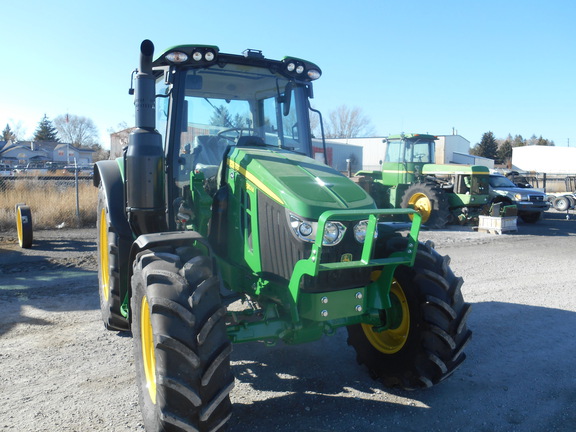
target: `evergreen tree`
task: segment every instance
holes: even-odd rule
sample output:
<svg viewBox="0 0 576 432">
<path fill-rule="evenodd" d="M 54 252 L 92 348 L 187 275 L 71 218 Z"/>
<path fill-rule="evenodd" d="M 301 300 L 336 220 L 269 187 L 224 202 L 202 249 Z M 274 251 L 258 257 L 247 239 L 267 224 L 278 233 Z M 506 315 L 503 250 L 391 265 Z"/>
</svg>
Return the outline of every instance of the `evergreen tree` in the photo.
<svg viewBox="0 0 576 432">
<path fill-rule="evenodd" d="M 209 121 L 211 125 L 218 126 L 226 127 L 231 128 L 229 127 L 234 127 L 231 116 L 228 109 L 225 105 L 221 105 L 215 109 Z"/>
<path fill-rule="evenodd" d="M 57 131 L 51 121 L 47 118 L 46 113 L 43 118 L 39 123 L 38 127 L 35 132 L 34 137 L 34 141 L 45 142 L 59 142 Z"/>
<path fill-rule="evenodd" d="M 500 146 L 498 149 L 497 154 L 497 162 L 503 164 L 508 164 L 509 160 L 510 162 L 512 158 L 512 143 L 510 139 L 506 139 Z"/>
<path fill-rule="evenodd" d="M 552 140 L 545 139 L 540 135 L 536 142 L 536 145 L 547 146 L 555 146 L 554 141 Z"/>
<path fill-rule="evenodd" d="M 11 140 L 14 141 L 16 140 L 16 136 L 15 135 L 8 124 L 7 124 L 5 129 L 2 132 L 2 140 L 7 141 Z"/>
<path fill-rule="evenodd" d="M 483 135 L 480 143 L 476 144 L 471 153 L 475 155 L 492 159 L 497 159 L 498 146 L 495 138 L 492 132 L 487 132 L 483 134 Z"/>
<path fill-rule="evenodd" d="M 516 135 L 513 140 L 512 145 L 514 147 L 526 146 L 526 142 L 521 135 Z"/>
</svg>

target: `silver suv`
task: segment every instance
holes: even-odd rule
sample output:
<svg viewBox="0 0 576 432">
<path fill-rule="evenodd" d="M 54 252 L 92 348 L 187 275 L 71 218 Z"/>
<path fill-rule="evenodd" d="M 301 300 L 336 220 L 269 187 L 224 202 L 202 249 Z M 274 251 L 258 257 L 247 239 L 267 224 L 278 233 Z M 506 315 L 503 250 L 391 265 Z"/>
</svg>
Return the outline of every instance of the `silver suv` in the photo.
<svg viewBox="0 0 576 432">
<path fill-rule="evenodd" d="M 546 194 L 537 190 L 530 188 L 521 188 L 516 186 L 513 182 L 503 175 L 491 174 L 489 181 L 489 192 L 492 203 L 502 203 L 506 205 L 516 204 L 518 211 L 518 215 L 525 223 L 534 223 L 538 221 L 544 211 L 548 210 L 549 204 L 546 199 Z"/>
</svg>

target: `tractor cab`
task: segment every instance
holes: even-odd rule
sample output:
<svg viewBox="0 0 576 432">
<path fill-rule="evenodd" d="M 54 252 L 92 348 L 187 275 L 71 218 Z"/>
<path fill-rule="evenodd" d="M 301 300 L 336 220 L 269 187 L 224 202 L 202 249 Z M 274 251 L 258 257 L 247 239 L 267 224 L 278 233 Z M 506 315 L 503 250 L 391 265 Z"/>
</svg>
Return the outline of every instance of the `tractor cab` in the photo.
<svg viewBox="0 0 576 432">
<path fill-rule="evenodd" d="M 434 163 L 434 142 L 437 137 L 430 135 L 416 134 L 390 136 L 384 141 L 387 143 L 385 156 L 382 166 L 382 181 L 384 185 L 393 185 L 407 183 L 412 183 L 418 180 L 422 173 L 422 167 L 426 164 Z"/>
<path fill-rule="evenodd" d="M 322 149 L 313 150 L 309 125 L 309 99 L 312 95 L 311 82 L 320 77 L 322 71 L 314 64 L 297 58 L 285 58 L 281 61 L 266 60 L 260 51 L 246 50 L 243 55 L 222 54 L 215 46 L 196 46 L 184 45 L 167 50 L 153 62 L 157 97 L 156 124 L 165 144 L 166 170 L 171 181 L 167 189 L 170 216 L 168 221 L 175 221 L 175 228 L 181 228 L 194 219 L 194 215 L 207 214 L 196 206 L 210 206 L 221 182 L 222 168 L 225 158 L 237 148 L 269 149 L 276 153 L 289 152 L 311 157 L 318 156 L 324 161 Z M 194 228 L 204 232 L 207 220 L 196 220 Z M 191 196 L 192 200 L 183 199 Z"/>
</svg>

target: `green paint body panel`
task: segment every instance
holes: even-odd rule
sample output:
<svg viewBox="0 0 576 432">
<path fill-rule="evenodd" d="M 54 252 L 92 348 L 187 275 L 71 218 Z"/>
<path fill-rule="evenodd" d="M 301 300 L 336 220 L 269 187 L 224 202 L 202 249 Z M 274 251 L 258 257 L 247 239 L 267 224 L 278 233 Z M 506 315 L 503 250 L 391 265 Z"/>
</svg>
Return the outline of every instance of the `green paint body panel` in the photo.
<svg viewBox="0 0 576 432">
<path fill-rule="evenodd" d="M 255 148 L 246 149 L 242 148 L 234 148 L 229 158 L 240 171 L 245 170 L 254 178 L 266 186 L 265 191 L 271 192 L 270 197 L 274 199 L 279 198 L 279 202 L 287 208 L 305 218 L 318 218 L 322 212 L 328 209 L 343 209 L 374 208 L 373 200 L 366 192 L 337 171 L 306 156 L 295 154 L 285 150 L 268 148 L 259 149 Z"/>
</svg>

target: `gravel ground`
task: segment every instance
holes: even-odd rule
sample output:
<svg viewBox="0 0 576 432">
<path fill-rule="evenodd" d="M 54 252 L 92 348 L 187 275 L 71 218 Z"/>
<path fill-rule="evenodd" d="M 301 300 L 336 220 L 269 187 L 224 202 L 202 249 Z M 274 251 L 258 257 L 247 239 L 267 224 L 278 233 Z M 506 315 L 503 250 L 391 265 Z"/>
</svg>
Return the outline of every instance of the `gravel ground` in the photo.
<svg viewBox="0 0 576 432">
<path fill-rule="evenodd" d="M 299 431 L 322 432 L 377 431 L 573 431 L 576 420 L 576 344 L 573 337 L 576 326 L 576 215 L 567 221 L 565 214 L 549 211 L 545 219 L 534 225 L 518 223 L 518 232 L 501 235 L 474 232 L 470 227 L 451 227 L 446 230 L 421 232 L 421 240 L 432 239 L 441 254 L 451 256 L 454 273 L 464 277 L 463 295 L 474 307 L 468 323 L 474 334 L 465 363 L 451 378 L 430 390 L 410 392 L 385 390 L 367 376 L 366 371 L 356 364 L 353 350 L 346 345 L 346 331 L 307 345 L 266 347 L 256 343 L 236 345 L 232 355 L 236 386 L 231 395 L 235 410 L 231 423 L 231 431 Z M 14 231 L 0 234 L 0 429 L 26 432 L 49 431 L 143 431 L 138 405 L 130 334 L 105 331 L 101 322 L 97 291 L 96 230 L 36 231 L 33 249 L 18 249 Z"/>
</svg>

